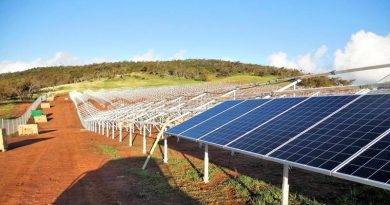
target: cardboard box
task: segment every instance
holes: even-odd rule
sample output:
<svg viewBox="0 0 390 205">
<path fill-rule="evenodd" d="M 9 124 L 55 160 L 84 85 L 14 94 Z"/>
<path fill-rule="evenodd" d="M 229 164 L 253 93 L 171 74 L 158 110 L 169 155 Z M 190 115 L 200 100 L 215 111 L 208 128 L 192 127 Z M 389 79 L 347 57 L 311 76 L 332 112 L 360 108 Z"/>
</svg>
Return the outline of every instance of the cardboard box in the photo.
<svg viewBox="0 0 390 205">
<path fill-rule="evenodd" d="M 49 96 L 47 99 L 47 101 L 51 102 L 54 101 L 54 96 Z"/>
<path fill-rule="evenodd" d="M 37 123 L 42 123 L 47 122 L 47 119 L 46 115 L 42 115 L 40 116 L 35 116 L 34 118 L 34 122 Z"/>
<path fill-rule="evenodd" d="M 25 125 L 19 125 L 18 128 L 18 132 L 19 136 L 24 135 L 31 135 L 38 134 L 38 125 L 36 124 L 29 124 Z"/>
<path fill-rule="evenodd" d="M 7 139 L 6 132 L 5 128 L 4 128 L 0 130 L 0 150 L 3 152 L 5 152 L 7 148 Z"/>
<path fill-rule="evenodd" d="M 50 103 L 41 103 L 41 107 L 42 109 L 49 108 L 50 108 Z"/>
</svg>

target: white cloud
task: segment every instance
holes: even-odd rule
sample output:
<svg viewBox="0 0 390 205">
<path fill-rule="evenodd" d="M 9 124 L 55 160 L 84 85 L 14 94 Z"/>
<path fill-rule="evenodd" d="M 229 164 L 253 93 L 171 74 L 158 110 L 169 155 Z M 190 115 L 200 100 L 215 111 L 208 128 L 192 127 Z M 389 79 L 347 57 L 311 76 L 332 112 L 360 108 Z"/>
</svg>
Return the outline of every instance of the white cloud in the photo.
<svg viewBox="0 0 390 205">
<path fill-rule="evenodd" d="M 274 53 L 269 56 L 268 57 L 268 64 L 272 66 L 279 67 L 293 68 L 297 68 L 298 67 L 296 63 L 296 62 L 293 61 L 288 59 L 287 56 L 287 54 L 283 52 L 276 52 L 278 53 Z"/>
<path fill-rule="evenodd" d="M 160 56 L 156 55 L 155 51 L 153 50 L 155 49 L 149 49 L 146 53 L 142 54 L 136 55 L 129 59 L 129 61 L 139 62 L 142 61 L 156 61 L 161 60 Z"/>
<path fill-rule="evenodd" d="M 13 72 L 26 70 L 31 68 L 40 67 L 52 66 L 69 65 L 78 65 L 83 64 L 83 61 L 82 61 L 76 57 L 64 52 L 57 52 L 53 57 L 46 59 L 38 58 L 34 60 L 30 61 L 12 61 L 6 60 L 0 61 L 0 73 Z"/>
<path fill-rule="evenodd" d="M 323 45 L 317 49 L 314 56 L 315 56 L 316 59 L 319 59 L 323 57 L 327 51 L 328 49 L 326 45 Z"/>
<path fill-rule="evenodd" d="M 185 59 L 185 55 L 187 52 L 187 51 L 183 49 L 181 50 L 180 50 L 176 53 L 175 53 L 171 59 L 174 60 L 183 60 Z"/>
<path fill-rule="evenodd" d="M 352 35 L 348 43 L 343 49 L 339 49 L 335 52 L 334 57 L 334 65 L 335 69 L 343 69 L 361 67 L 375 65 L 386 64 L 390 63 L 390 34 L 386 36 L 381 36 L 371 32 L 367 32 L 362 30 Z M 359 82 L 376 82 L 390 73 L 390 68 L 386 68 L 388 69 L 383 69 L 359 72 L 349 74 L 344 76 L 354 79 Z"/>
<path fill-rule="evenodd" d="M 316 61 L 319 61 L 321 57 L 325 54 L 326 50 L 327 49 L 322 46 L 316 51 L 315 55 L 315 59 L 311 53 L 304 54 L 306 55 L 301 55 L 295 58 L 289 59 L 286 53 L 282 52 L 280 52 L 274 53 L 269 56 L 267 60 L 269 65 L 277 67 L 293 68 L 301 70 L 311 73 L 315 72 L 319 69 L 317 65 Z"/>
<path fill-rule="evenodd" d="M 327 60 L 326 64 L 333 64 L 333 69 L 338 70 L 377 65 L 390 63 L 390 33 L 386 36 L 382 36 L 374 33 L 361 30 L 352 35 L 344 48 L 336 50 L 333 56 L 333 59 L 326 59 L 323 57 L 327 56 L 328 49 L 326 45 L 323 45 L 314 52 L 310 52 L 303 55 L 300 55 L 294 58 L 289 58 L 286 53 L 282 52 L 272 53 L 268 58 L 268 64 L 272 66 L 291 68 L 296 68 L 311 73 L 316 73 L 330 71 L 323 67 L 325 60 Z M 390 74 L 390 68 L 383 69 L 373 70 L 341 75 L 343 78 L 356 80 L 355 83 L 364 83 L 375 82 Z"/>
<path fill-rule="evenodd" d="M 224 57 L 220 60 L 233 62 L 239 61 L 228 57 Z"/>
</svg>

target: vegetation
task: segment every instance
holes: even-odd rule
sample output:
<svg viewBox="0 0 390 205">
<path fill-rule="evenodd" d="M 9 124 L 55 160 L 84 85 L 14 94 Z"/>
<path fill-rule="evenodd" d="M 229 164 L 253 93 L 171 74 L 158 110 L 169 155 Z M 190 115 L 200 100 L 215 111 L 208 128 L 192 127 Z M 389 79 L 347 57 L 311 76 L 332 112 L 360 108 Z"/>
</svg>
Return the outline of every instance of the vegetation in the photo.
<svg viewBox="0 0 390 205">
<path fill-rule="evenodd" d="M 3 103 L 1 104 L 0 105 L 0 118 L 9 118 L 13 117 L 12 115 L 12 111 L 15 106 L 13 103 Z"/>
<path fill-rule="evenodd" d="M 155 76 L 156 78 L 173 80 L 177 82 L 195 82 L 212 81 L 232 76 L 247 75 L 267 78 L 271 76 L 278 77 L 289 77 L 301 75 L 300 71 L 292 69 L 278 68 L 253 64 L 248 64 L 237 62 L 233 62 L 218 60 L 195 60 L 190 60 L 159 61 L 155 62 L 123 62 L 105 63 L 77 66 L 64 66 L 36 68 L 20 72 L 0 74 L 0 100 L 15 98 L 24 99 L 33 97 L 33 94 L 38 92 L 43 88 L 65 85 L 64 90 L 70 85 L 67 84 L 74 84 L 82 86 L 87 82 L 96 82 L 97 86 L 95 88 L 100 87 L 105 83 L 110 89 L 111 85 L 116 85 L 113 82 L 125 81 L 135 79 L 141 73 L 144 75 Z M 341 82 L 327 79 L 329 78 L 322 78 L 313 83 L 310 81 L 310 86 L 334 85 Z M 142 81 L 142 74 L 139 80 Z M 301 84 L 306 85 L 306 81 Z M 127 82 L 122 85 L 127 86 Z M 160 85 L 158 82 L 154 85 Z M 91 84 L 85 84 L 86 86 Z"/>
<path fill-rule="evenodd" d="M 301 83 L 297 84 L 299 85 L 309 87 L 322 87 L 337 86 L 350 85 L 351 83 L 351 81 L 340 79 L 342 78 L 330 78 L 323 76 L 319 77 L 315 77 L 311 78 L 303 79 Z"/>
<path fill-rule="evenodd" d="M 114 159 L 116 159 L 120 157 L 118 153 L 118 150 L 113 147 L 109 145 L 106 145 L 101 144 L 97 145 L 97 146 L 103 154 L 108 156 Z"/>
</svg>

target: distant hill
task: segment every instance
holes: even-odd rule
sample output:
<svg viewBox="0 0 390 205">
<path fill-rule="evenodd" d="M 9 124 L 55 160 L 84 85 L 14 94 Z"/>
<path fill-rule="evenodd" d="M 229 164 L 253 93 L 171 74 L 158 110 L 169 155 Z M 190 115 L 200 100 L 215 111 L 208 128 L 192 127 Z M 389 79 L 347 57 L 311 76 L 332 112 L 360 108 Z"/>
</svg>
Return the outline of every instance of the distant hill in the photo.
<svg viewBox="0 0 390 205">
<path fill-rule="evenodd" d="M 32 94 L 37 92 L 42 88 L 56 86 L 66 84 L 105 79 L 124 78 L 134 73 L 143 73 L 161 78 L 174 77 L 181 79 L 200 81 L 210 81 L 211 79 L 220 78 L 241 74 L 256 76 L 267 76 L 288 77 L 302 75 L 303 73 L 295 69 L 277 68 L 276 67 L 217 60 L 191 59 L 187 60 L 160 61 L 146 62 L 130 62 L 126 61 L 120 62 L 94 64 L 79 66 L 62 66 L 35 68 L 20 72 L 0 74 L 0 99 L 15 98 L 27 98 L 32 97 Z M 338 79 L 330 79 L 326 78 L 319 78 L 308 81 L 304 81 L 302 85 L 306 85 L 312 87 L 337 85 L 342 84 L 350 84 L 349 81 Z"/>
</svg>

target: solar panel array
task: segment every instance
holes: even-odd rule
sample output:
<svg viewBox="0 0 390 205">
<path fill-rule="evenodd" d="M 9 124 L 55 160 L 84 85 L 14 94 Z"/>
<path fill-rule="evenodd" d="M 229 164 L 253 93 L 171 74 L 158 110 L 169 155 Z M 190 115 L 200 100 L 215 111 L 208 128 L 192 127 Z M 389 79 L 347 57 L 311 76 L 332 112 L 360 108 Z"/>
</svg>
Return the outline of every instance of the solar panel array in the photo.
<svg viewBox="0 0 390 205">
<path fill-rule="evenodd" d="M 244 153 L 318 172 L 325 173 L 343 178 L 381 187 L 390 190 L 390 135 L 382 136 L 390 130 L 390 94 L 384 94 L 372 95 L 322 96 L 323 97 L 266 99 L 237 101 L 227 101 L 168 130 L 166 134 L 174 135 Z"/>
<path fill-rule="evenodd" d="M 390 134 L 387 134 L 386 136 L 371 146 L 351 161 L 344 166 L 336 172 L 340 173 L 345 174 L 364 179 L 367 179 L 377 181 L 389 185 L 390 183 Z"/>
</svg>

